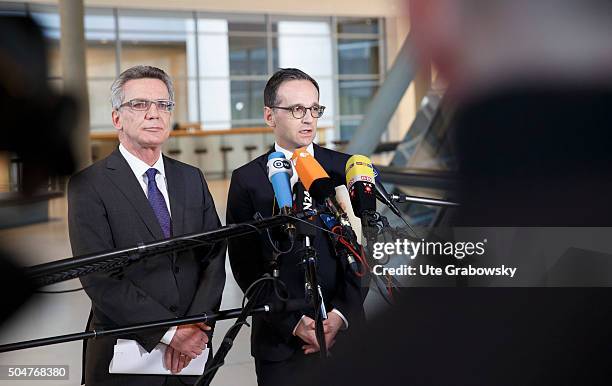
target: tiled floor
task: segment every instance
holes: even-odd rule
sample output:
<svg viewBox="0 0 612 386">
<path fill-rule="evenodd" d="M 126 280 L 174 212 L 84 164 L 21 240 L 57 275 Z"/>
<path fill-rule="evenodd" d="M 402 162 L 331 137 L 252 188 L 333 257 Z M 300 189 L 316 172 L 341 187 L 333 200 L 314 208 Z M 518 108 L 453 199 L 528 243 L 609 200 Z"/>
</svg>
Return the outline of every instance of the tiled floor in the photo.
<svg viewBox="0 0 612 386">
<path fill-rule="evenodd" d="M 80 292 L 61 294 L 38 294 L 0 329 L 0 344 L 78 332 L 84 329 L 90 306 L 89 298 L 81 291 Z M 0 244 L 14 253 L 24 265 L 33 265 L 71 256 L 67 228 L 65 199 L 57 199 L 50 204 L 50 214 L 52 218 L 50 222 L 0 231 Z M 81 369 L 81 342 L 67 343 L 0 354 L 0 365 L 19 364 L 42 365 L 69 365 L 70 373 L 70 381 L 42 381 L 38 382 L 26 381 L 28 385 L 79 385 Z M 226 359 L 226 365 L 219 370 L 213 382 L 217 386 L 247 386 L 256 385 L 253 360 L 250 355 L 249 327 L 243 327 L 230 353 Z M 226 262 L 227 279 L 221 309 L 238 308 L 242 299 L 242 293 L 233 278 L 228 261 Z M 225 223 L 226 198 L 229 181 L 217 181 L 208 182 L 222 222 Z M 62 289 L 75 288 L 81 286 L 77 279 L 55 285 L 52 289 Z M 217 324 L 216 339 L 225 334 L 232 321 L 222 321 Z M 15 384 L 11 381 L 0 381 L 0 385 Z"/>
</svg>

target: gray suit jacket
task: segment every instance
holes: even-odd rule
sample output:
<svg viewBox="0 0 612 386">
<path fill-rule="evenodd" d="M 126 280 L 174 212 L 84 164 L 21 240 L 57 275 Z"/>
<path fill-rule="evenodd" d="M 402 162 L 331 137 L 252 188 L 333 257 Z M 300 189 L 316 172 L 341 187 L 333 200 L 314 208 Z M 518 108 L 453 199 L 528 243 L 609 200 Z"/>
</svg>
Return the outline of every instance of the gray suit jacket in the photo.
<svg viewBox="0 0 612 386">
<path fill-rule="evenodd" d="M 91 274 L 80 279 L 93 303 L 89 327 L 105 329 L 132 324 L 195 314 L 219 308 L 225 280 L 224 262 L 226 250 L 225 242 L 203 247 L 142 259 L 116 272 Z M 161 227 L 142 189 L 127 162 L 117 149 L 110 155 L 71 177 L 68 188 L 68 211 L 70 237 L 73 255 L 81 255 L 128 247 L 163 239 Z M 164 156 L 164 161 L 172 219 L 173 236 L 216 229 L 221 225 L 213 201 L 201 171 L 196 168 Z M 87 385 L 150 385 L 163 384 L 164 376 L 139 376 L 107 374 L 116 338 L 90 340 L 86 346 L 84 375 Z M 163 329 L 134 334 L 126 338 L 137 340 L 148 352 L 153 349 L 167 330 Z"/>
</svg>

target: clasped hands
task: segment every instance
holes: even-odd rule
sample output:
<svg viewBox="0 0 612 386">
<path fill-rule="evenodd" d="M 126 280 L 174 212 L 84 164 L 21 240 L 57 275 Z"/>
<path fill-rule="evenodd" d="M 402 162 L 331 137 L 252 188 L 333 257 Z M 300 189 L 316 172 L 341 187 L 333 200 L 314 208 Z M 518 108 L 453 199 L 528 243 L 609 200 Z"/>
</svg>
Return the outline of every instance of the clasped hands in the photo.
<svg viewBox="0 0 612 386">
<path fill-rule="evenodd" d="M 315 325 L 315 320 L 309 317 L 303 316 L 295 331 L 295 335 L 298 336 L 305 344 L 301 347 L 305 354 L 311 354 L 320 351 L 320 348 L 316 338 Z M 330 312 L 327 319 L 323 321 L 325 341 L 327 349 L 330 349 L 335 343 L 335 339 L 338 332 L 342 327 L 344 323 L 340 316 L 333 312 Z"/>
<path fill-rule="evenodd" d="M 170 343 L 167 347 L 165 352 L 164 361 L 166 368 L 170 369 L 172 373 L 177 373 L 183 370 L 189 364 L 191 360 L 202 354 L 209 340 L 205 331 L 211 330 L 211 327 L 202 322 L 194 324 L 176 326 L 178 327 Z"/>
</svg>

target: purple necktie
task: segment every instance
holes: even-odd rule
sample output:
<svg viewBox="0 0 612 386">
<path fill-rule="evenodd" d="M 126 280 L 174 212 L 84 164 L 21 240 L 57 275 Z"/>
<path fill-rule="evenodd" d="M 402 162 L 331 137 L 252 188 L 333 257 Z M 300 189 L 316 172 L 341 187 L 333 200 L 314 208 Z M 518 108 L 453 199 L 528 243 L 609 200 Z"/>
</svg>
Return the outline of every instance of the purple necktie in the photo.
<svg viewBox="0 0 612 386">
<path fill-rule="evenodd" d="M 171 235 L 171 218 L 164 198 L 156 183 L 155 177 L 158 172 L 158 170 L 154 168 L 150 168 L 145 173 L 148 179 L 148 199 L 160 225 L 165 238 L 169 238 Z"/>
</svg>

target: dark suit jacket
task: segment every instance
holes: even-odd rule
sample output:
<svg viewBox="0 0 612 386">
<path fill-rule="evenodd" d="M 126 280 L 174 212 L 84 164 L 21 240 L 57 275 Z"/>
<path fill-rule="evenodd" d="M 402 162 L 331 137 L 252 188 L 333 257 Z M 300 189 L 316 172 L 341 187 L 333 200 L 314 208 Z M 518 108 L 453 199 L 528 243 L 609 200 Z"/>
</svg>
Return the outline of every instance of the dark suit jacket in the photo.
<svg viewBox="0 0 612 386">
<path fill-rule="evenodd" d="M 322 231 L 318 231 L 313 244 L 318 254 L 318 272 L 327 311 L 336 308 L 348 319 L 350 328 L 361 323 L 364 319 L 361 290 L 358 283 L 348 274 L 346 264 L 336 257 L 328 237 Z M 229 192 L 227 212 L 227 224 L 251 221 L 256 211 L 265 217 L 273 215 L 274 201 L 274 194 L 272 186 L 268 179 L 266 168 L 268 153 L 233 171 Z M 251 352 L 255 358 L 273 361 L 287 360 L 303 344 L 300 339 L 291 335 L 302 314 L 313 316 L 311 308 L 299 311 L 270 317 L 254 317 L 251 341 Z M 250 235 L 230 240 L 228 245 L 230 261 L 235 278 L 243 292 L 256 280 L 269 270 L 268 262 L 272 254 L 272 250 L 264 233 L 264 239 L 256 235 Z M 287 286 L 290 298 L 304 298 L 304 271 L 301 265 L 301 254 L 295 251 L 303 247 L 296 241 L 292 252 L 280 256 L 280 278 Z M 348 155 L 314 145 L 314 156 L 338 185 L 346 183 L 344 170 Z M 325 226 L 317 217 L 317 225 Z"/>
<path fill-rule="evenodd" d="M 92 316 L 89 328 L 109 328 L 200 313 L 219 308 L 225 279 L 224 263 L 226 247 L 223 242 L 210 247 L 201 247 L 168 255 L 160 255 L 140 260 L 115 273 L 96 273 L 80 278 L 92 302 Z M 73 254 L 80 255 L 127 247 L 162 239 L 163 235 L 157 219 L 142 189 L 125 159 L 116 148 L 111 155 L 76 174 L 70 179 L 68 190 L 68 212 L 70 237 Z M 173 236 L 216 229 L 220 224 L 210 192 L 200 170 L 164 156 L 172 221 Z M 87 385 L 102 384 L 163 384 L 164 376 L 138 376 L 107 374 L 116 338 L 89 340 L 86 350 L 85 378 Z M 162 329 L 132 335 L 126 338 L 136 339 L 147 351 L 151 351 L 159 342 L 166 330 Z"/>
</svg>

